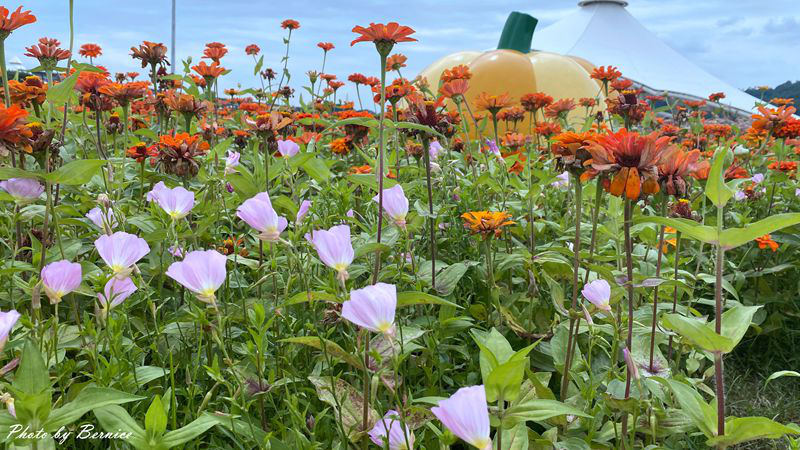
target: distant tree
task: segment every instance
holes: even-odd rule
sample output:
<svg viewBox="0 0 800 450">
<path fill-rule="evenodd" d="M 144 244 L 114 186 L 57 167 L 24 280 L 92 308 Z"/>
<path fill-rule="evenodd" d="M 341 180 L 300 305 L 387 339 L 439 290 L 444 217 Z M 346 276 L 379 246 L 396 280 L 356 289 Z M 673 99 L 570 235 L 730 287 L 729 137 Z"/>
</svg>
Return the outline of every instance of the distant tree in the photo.
<svg viewBox="0 0 800 450">
<path fill-rule="evenodd" d="M 774 98 L 794 98 L 794 107 L 800 107 L 800 81 L 790 82 L 792 81 L 786 81 L 786 82 L 775 87 L 764 90 L 761 90 L 756 87 L 746 89 L 746 92 L 758 98 L 762 98 L 764 101 L 768 101 Z"/>
</svg>

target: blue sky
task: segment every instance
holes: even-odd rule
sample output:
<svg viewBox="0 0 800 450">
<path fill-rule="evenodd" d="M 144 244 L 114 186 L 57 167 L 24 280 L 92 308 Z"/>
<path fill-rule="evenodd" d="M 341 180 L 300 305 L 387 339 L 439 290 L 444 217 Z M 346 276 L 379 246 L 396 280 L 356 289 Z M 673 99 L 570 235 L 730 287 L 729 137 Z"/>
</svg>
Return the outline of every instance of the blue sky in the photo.
<svg viewBox="0 0 800 450">
<path fill-rule="evenodd" d="M 254 87 L 258 82 L 253 75 L 253 60 L 244 54 L 245 45 L 257 43 L 265 54 L 265 66 L 279 70 L 284 50 L 282 39 L 286 32 L 278 26 L 283 19 L 292 18 L 301 22 L 301 28 L 293 32 L 289 63 L 293 88 L 307 82 L 305 71 L 321 69 L 322 52 L 315 44 L 321 41 L 332 41 L 337 47 L 330 53 L 325 72 L 335 74 L 344 81 L 351 72 L 378 75 L 377 54 L 372 45 L 362 44 L 350 48 L 352 26 L 393 20 L 414 28 L 419 42 L 399 44 L 395 50 L 409 57 L 408 67 L 402 70 L 405 77 L 411 77 L 440 57 L 459 50 L 481 50 L 495 46 L 507 14 L 515 9 L 539 18 L 539 28 L 549 25 L 578 8 L 573 0 L 450 1 L 446 0 L 364 1 L 345 0 L 311 1 L 177 0 L 177 59 L 191 56 L 197 62 L 206 42 L 219 41 L 228 45 L 229 53 L 223 60 L 223 66 L 233 70 L 222 82 L 223 87 Z M 629 0 L 628 10 L 648 28 L 671 46 L 708 71 L 736 86 L 773 85 L 800 78 L 800 62 L 797 51 L 800 40 L 800 3 L 795 0 Z M 77 0 L 75 4 L 76 50 L 82 43 L 98 43 L 105 53 L 95 62 L 104 65 L 112 72 L 142 69 L 130 56 L 130 47 L 146 39 L 170 45 L 170 0 L 111 1 Z M 16 56 L 29 68 L 37 65 L 33 59 L 23 56 L 24 48 L 43 36 L 58 38 L 68 46 L 68 1 L 36 0 L 23 3 L 39 18 L 37 22 L 16 31 L 5 41 L 8 60 Z M 352 99 L 354 95 L 348 84 L 343 93 Z M 593 61 L 597 65 L 613 64 L 613 61 Z"/>
</svg>

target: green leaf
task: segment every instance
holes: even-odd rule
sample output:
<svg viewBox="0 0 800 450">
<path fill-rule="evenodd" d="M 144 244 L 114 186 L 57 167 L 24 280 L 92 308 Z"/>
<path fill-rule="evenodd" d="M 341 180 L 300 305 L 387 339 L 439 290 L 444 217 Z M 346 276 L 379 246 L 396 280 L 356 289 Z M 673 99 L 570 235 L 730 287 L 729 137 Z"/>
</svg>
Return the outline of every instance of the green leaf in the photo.
<svg viewBox="0 0 800 450">
<path fill-rule="evenodd" d="M 720 242 L 724 249 L 728 250 L 752 241 L 757 238 L 781 229 L 800 223 L 800 213 L 786 213 L 771 216 L 741 228 L 733 228 L 725 229 L 721 235 Z"/>
<path fill-rule="evenodd" d="M 322 301 L 336 302 L 340 302 L 335 295 L 326 292 L 318 291 L 312 291 L 308 292 L 301 292 L 296 294 L 281 305 L 286 306 L 309 302 Z"/>
<path fill-rule="evenodd" d="M 331 178 L 332 174 L 325 163 L 321 160 L 317 158 L 311 158 L 301 166 L 305 172 L 315 180 L 320 183 L 324 182 Z"/>
<path fill-rule="evenodd" d="M 732 341 L 732 346 L 723 353 L 728 353 L 732 351 L 736 345 L 740 342 L 752 322 L 752 318 L 761 306 L 747 306 L 737 305 L 722 314 L 722 320 L 721 335 Z M 714 322 L 708 325 L 713 326 Z"/>
<path fill-rule="evenodd" d="M 529 448 L 528 428 L 523 422 L 513 427 L 509 428 L 504 428 L 502 431 L 502 442 L 504 450 L 528 450 Z"/>
<path fill-rule="evenodd" d="M 167 421 L 167 417 L 160 395 L 156 395 L 150 405 L 145 416 L 145 429 L 149 435 L 156 436 L 161 436 L 166 431 Z"/>
<path fill-rule="evenodd" d="M 125 409 L 116 405 L 112 405 L 93 410 L 94 415 L 96 416 L 101 427 L 108 432 L 123 432 L 130 433 L 125 442 L 138 450 L 151 450 L 153 447 L 147 440 L 145 431 L 141 428 Z"/>
<path fill-rule="evenodd" d="M 82 69 L 75 70 L 77 71 L 59 83 L 49 87 L 46 96 L 49 102 L 59 105 L 66 103 L 68 101 L 69 97 L 73 90 L 79 75 Z"/>
<path fill-rule="evenodd" d="M 387 252 L 391 251 L 391 246 L 381 243 L 373 242 L 358 247 L 354 253 L 354 258 L 358 258 L 367 254 L 378 252 Z"/>
<path fill-rule="evenodd" d="M 20 178 L 41 179 L 42 177 L 43 174 L 31 171 L 27 171 L 22 169 L 10 167 L 0 167 L 0 180 L 5 180 L 13 178 Z"/>
<path fill-rule="evenodd" d="M 17 391 L 28 394 L 37 394 L 43 392 L 51 387 L 49 379 L 49 373 L 46 367 L 42 356 L 37 346 L 29 339 L 25 342 L 19 366 L 15 375 L 13 386 Z"/>
<path fill-rule="evenodd" d="M 153 366 L 140 366 L 135 369 L 135 378 L 138 383 L 140 387 L 156 379 L 163 377 L 170 373 L 169 369 Z"/>
<path fill-rule="evenodd" d="M 717 416 L 715 406 L 705 402 L 702 396 L 693 388 L 687 384 L 673 379 L 666 379 L 659 377 L 652 377 L 652 379 L 669 388 L 675 396 L 680 406 L 682 412 L 688 416 L 699 429 L 703 432 L 705 436 L 710 437 L 716 434 Z"/>
<path fill-rule="evenodd" d="M 734 194 L 733 190 L 725 184 L 724 177 L 724 164 L 728 151 L 726 147 L 721 147 L 716 153 L 712 161 L 711 167 L 706 184 L 705 194 L 717 208 L 723 208 Z"/>
<path fill-rule="evenodd" d="M 44 177 L 53 184 L 76 185 L 86 184 L 92 177 L 100 171 L 101 167 L 107 163 L 105 160 L 90 159 L 88 160 L 77 160 L 69 162 L 55 171 L 50 173 Z"/>
<path fill-rule="evenodd" d="M 265 56 L 261 55 L 256 64 L 254 68 L 254 75 L 258 75 L 263 65 L 263 61 L 264 57 Z"/>
<path fill-rule="evenodd" d="M 731 348 L 736 344 L 730 339 L 718 334 L 704 321 L 692 318 L 688 318 L 678 314 L 667 314 L 661 319 L 664 326 L 674 331 L 691 342 L 693 344 L 707 351 L 714 352 L 721 352 L 726 353 L 726 349 Z"/>
<path fill-rule="evenodd" d="M 749 441 L 759 439 L 777 439 L 789 434 L 800 434 L 800 426 L 794 424 L 784 425 L 764 417 L 745 417 L 743 418 L 733 418 L 726 420 L 724 435 L 713 437 L 707 440 L 706 444 L 711 447 L 722 446 L 723 448 Z"/>
<path fill-rule="evenodd" d="M 490 373 L 485 384 L 486 397 L 488 402 L 494 402 L 501 398 L 507 400 L 516 398 L 519 394 L 526 368 L 529 364 L 528 358 L 512 359 L 495 367 Z"/>
<path fill-rule="evenodd" d="M 424 304 L 430 304 L 455 307 L 461 309 L 462 307 L 454 303 L 436 296 L 422 292 L 416 291 L 408 291 L 404 292 L 397 293 L 397 307 Z"/>
<path fill-rule="evenodd" d="M 309 346 L 326 352 L 330 355 L 338 358 L 346 362 L 357 369 L 363 369 L 363 365 L 362 361 L 350 352 L 347 352 L 335 342 L 320 337 L 312 336 L 299 336 L 280 340 L 279 342 L 285 342 L 299 344 Z"/>
<path fill-rule="evenodd" d="M 110 388 L 90 386 L 82 390 L 72 401 L 61 407 L 52 411 L 45 426 L 46 430 L 56 430 L 62 426 L 69 425 L 84 415 L 88 411 L 107 406 L 122 404 L 143 399 L 144 397 L 138 396 Z"/>
<path fill-rule="evenodd" d="M 717 244 L 719 240 L 717 234 L 716 228 L 699 224 L 694 221 L 686 219 L 667 218 L 656 216 L 643 216 L 634 218 L 634 223 L 655 223 L 674 228 L 682 233 L 683 236 L 692 238 L 699 241 L 711 244 Z"/>
<path fill-rule="evenodd" d="M 439 273 L 437 273 L 437 277 L 435 289 L 440 295 L 445 296 L 450 295 L 455 289 L 458 283 L 467 271 L 469 267 L 460 261 L 459 263 L 451 264 Z"/>
<path fill-rule="evenodd" d="M 765 382 L 765 387 L 769 382 L 769 381 L 782 377 L 787 376 L 796 377 L 800 377 L 800 372 L 788 370 L 782 370 L 784 371 L 779 371 L 774 373 L 769 376 Z"/>
<path fill-rule="evenodd" d="M 175 447 L 190 441 L 205 433 L 209 429 L 214 426 L 220 424 L 219 419 L 208 414 L 203 414 L 192 422 L 178 429 L 165 433 L 161 439 L 161 443 L 167 448 Z"/>
<path fill-rule="evenodd" d="M 532 421 L 541 422 L 558 416 L 569 415 L 580 417 L 591 417 L 591 416 L 576 408 L 556 400 L 535 398 L 530 398 L 517 404 L 515 404 L 506 410 L 506 416 L 519 421 Z"/>
</svg>

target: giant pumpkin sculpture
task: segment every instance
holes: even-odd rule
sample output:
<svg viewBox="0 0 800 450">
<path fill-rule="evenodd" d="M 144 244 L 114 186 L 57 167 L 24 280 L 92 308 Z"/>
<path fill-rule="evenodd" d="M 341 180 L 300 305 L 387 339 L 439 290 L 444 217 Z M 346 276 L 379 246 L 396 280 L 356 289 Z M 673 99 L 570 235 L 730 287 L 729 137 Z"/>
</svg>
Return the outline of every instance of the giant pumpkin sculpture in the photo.
<svg viewBox="0 0 800 450">
<path fill-rule="evenodd" d="M 517 105 L 523 95 L 535 92 L 543 92 L 558 100 L 564 98 L 578 99 L 583 97 L 598 98 L 599 107 L 604 109 L 605 104 L 603 95 L 595 81 L 589 77 L 593 66 L 584 60 L 548 52 L 531 51 L 531 42 L 537 19 L 524 13 L 512 12 L 506 22 L 497 49 L 484 52 L 472 51 L 462 51 L 444 57 L 436 61 L 422 71 L 419 76 L 425 77 L 434 93 L 438 90 L 440 77 L 444 70 L 463 64 L 468 66 L 472 74 L 466 99 L 475 113 L 475 100 L 480 93 L 485 92 L 494 95 L 508 93 Z M 585 115 L 584 108 L 578 107 L 567 117 L 571 124 L 578 125 Z M 527 132 L 529 124 L 527 119 L 516 127 L 520 132 Z M 490 126 L 485 131 L 486 136 L 494 134 Z M 505 130 L 505 125 L 501 122 L 499 126 L 501 135 Z"/>
</svg>

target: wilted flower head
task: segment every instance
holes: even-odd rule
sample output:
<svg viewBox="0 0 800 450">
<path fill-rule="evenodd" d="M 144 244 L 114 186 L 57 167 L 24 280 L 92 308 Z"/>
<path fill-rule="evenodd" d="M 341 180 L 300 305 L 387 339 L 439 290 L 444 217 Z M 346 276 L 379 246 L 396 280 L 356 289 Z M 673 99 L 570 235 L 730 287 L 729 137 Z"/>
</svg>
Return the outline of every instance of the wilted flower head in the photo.
<svg viewBox="0 0 800 450">
<path fill-rule="evenodd" d="M 278 215 L 273 208 L 269 196 L 268 192 L 262 192 L 247 200 L 240 205 L 237 209 L 237 216 L 259 232 L 259 238 L 268 242 L 275 242 L 280 240 L 280 233 L 287 227 L 288 223 L 284 217 Z"/>
<path fill-rule="evenodd" d="M 159 181 L 147 195 L 147 200 L 156 202 L 174 221 L 183 218 L 189 214 L 195 203 L 194 196 L 194 192 L 189 191 L 182 187 L 168 188 L 163 181 Z"/>
<path fill-rule="evenodd" d="M 215 305 L 216 301 L 215 292 L 224 282 L 226 277 L 226 267 L 227 257 L 214 250 L 194 251 L 187 254 L 182 261 L 172 263 L 165 274 L 173 279 L 190 291 L 194 293 L 200 301 Z"/>
<path fill-rule="evenodd" d="M 310 234 L 306 234 L 306 238 L 314 247 L 317 251 L 319 257 L 325 265 L 337 271 L 339 279 L 343 282 L 349 277 L 347 269 L 354 259 L 354 252 L 351 241 L 350 228 L 348 225 L 340 225 L 329 228 L 329 230 L 314 230 Z"/>
<path fill-rule="evenodd" d="M 99 255 L 109 267 L 116 278 L 120 279 L 128 277 L 132 271 L 132 267 L 136 262 L 149 253 L 150 249 L 145 240 L 135 235 L 120 231 L 110 235 L 104 235 L 98 238 L 94 243 Z"/>
<path fill-rule="evenodd" d="M 349 300 L 345 301 L 342 307 L 342 317 L 355 324 L 370 331 L 393 335 L 395 311 L 397 303 L 396 286 L 384 283 L 378 283 L 356 290 L 351 290 Z"/>
<path fill-rule="evenodd" d="M 22 204 L 29 203 L 39 198 L 44 191 L 44 187 L 37 181 L 33 179 L 21 178 L 13 178 L 0 182 L 0 189 L 6 192 L 14 198 L 15 202 Z"/>
<path fill-rule="evenodd" d="M 43 286 L 46 294 L 53 304 L 61 301 L 62 297 L 78 288 L 81 282 L 82 274 L 82 269 L 79 263 L 72 263 L 67 260 L 60 260 L 47 265 L 42 269 L 41 276 Z"/>
<path fill-rule="evenodd" d="M 409 450 L 413 449 L 415 438 L 414 433 L 401 423 L 399 413 L 394 410 L 389 410 L 374 426 L 369 433 L 370 438 L 374 444 L 382 447 L 388 443 L 389 450 Z"/>
<path fill-rule="evenodd" d="M 490 436 L 490 428 L 489 413 L 485 390 L 483 385 L 459 388 L 450 398 L 439 401 L 438 406 L 431 408 L 431 412 L 455 435 L 469 444 L 481 450 L 492 450 L 492 444 Z"/>
</svg>

